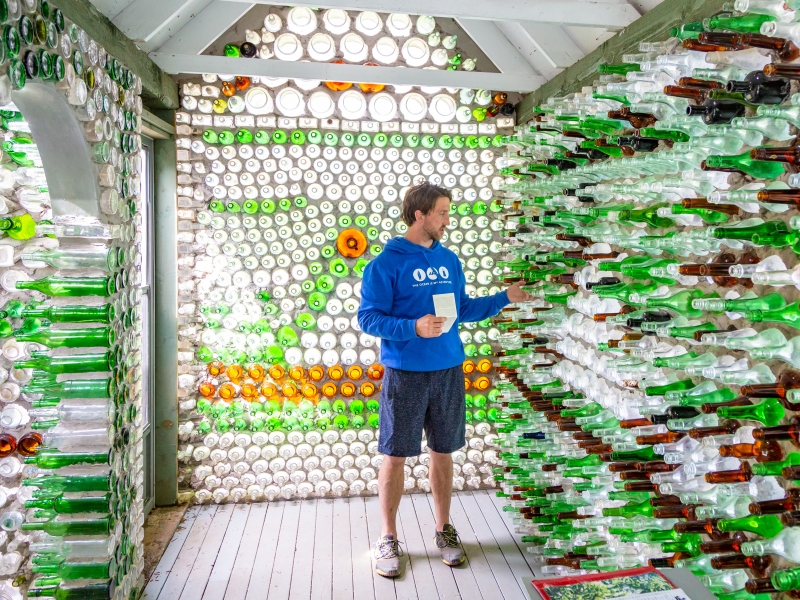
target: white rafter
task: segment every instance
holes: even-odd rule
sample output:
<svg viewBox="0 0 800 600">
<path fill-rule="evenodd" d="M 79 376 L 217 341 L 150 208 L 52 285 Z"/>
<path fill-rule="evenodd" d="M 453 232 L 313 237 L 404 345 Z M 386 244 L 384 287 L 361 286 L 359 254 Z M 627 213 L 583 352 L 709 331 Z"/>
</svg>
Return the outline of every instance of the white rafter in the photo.
<svg viewBox="0 0 800 600">
<path fill-rule="evenodd" d="M 257 77 L 279 77 L 387 84 L 482 89 L 526 92 L 538 89 L 546 80 L 543 76 L 529 75 L 423 69 L 306 62 L 291 62 L 274 59 L 248 59 L 219 56 L 152 53 L 150 58 L 169 74 L 225 73 Z"/>
<path fill-rule="evenodd" d="M 517 74 L 536 74 L 536 72 L 503 33 L 494 22 L 484 20 L 468 19 L 457 19 L 458 24 L 489 59 L 502 73 Z"/>
<path fill-rule="evenodd" d="M 246 2 L 224 2 L 215 0 L 210 4 L 154 51 L 164 53 L 198 54 L 202 52 L 229 28 L 237 22 L 254 4 Z"/>
<path fill-rule="evenodd" d="M 301 5 L 319 8 L 337 8 L 351 10 L 372 10 L 378 12 L 396 12 L 399 5 L 408 14 L 430 14 L 434 16 L 499 21 L 530 21 L 612 29 L 620 29 L 630 24 L 640 16 L 635 8 L 623 1 L 613 0 L 511 0 L 489 4 L 486 0 L 438 0 L 434 2 L 427 0 L 404 0 L 399 4 L 394 0 L 309 0 L 293 0 L 291 6 Z M 258 3 L 282 6 L 286 3 L 273 0 L 254 0 Z M 134 0 L 138 2 L 153 2 L 156 0 Z"/>
<path fill-rule="evenodd" d="M 519 24 L 532 43 L 554 68 L 565 68 L 570 66 L 586 55 L 564 29 L 559 26 L 528 22 L 520 22 Z"/>
</svg>

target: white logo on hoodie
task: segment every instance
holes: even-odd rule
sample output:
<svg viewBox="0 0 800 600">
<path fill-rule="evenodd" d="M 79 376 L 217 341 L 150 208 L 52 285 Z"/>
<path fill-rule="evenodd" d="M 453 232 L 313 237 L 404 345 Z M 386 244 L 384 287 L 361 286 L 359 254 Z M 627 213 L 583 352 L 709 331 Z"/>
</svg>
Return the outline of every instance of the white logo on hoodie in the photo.
<svg viewBox="0 0 800 600">
<path fill-rule="evenodd" d="M 439 277 L 446 280 L 449 276 L 449 270 L 444 266 L 442 266 L 437 269 L 430 267 L 426 271 L 420 268 L 414 270 L 413 275 L 418 282 L 423 282 L 426 278 L 432 281 L 439 279 Z"/>
</svg>

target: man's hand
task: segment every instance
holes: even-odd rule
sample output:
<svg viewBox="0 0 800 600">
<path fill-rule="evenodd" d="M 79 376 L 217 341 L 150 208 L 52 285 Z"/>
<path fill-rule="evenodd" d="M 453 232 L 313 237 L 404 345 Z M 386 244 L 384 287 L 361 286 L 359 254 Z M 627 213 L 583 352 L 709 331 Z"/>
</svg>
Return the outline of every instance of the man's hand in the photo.
<svg viewBox="0 0 800 600">
<path fill-rule="evenodd" d="M 523 282 L 517 282 L 510 286 L 507 290 L 508 298 L 511 303 L 523 302 L 532 300 L 533 298 L 529 293 L 521 289 Z"/>
<path fill-rule="evenodd" d="M 428 338 L 439 337 L 442 333 L 442 327 L 446 320 L 446 317 L 437 317 L 434 315 L 429 314 L 417 319 L 415 326 L 416 335 L 423 338 Z"/>
</svg>

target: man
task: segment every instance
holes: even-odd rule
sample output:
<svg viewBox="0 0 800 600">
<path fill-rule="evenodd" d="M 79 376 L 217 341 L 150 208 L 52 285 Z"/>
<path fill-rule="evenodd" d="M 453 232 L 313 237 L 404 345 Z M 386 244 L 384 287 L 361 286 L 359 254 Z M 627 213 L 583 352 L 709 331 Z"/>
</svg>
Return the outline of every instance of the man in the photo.
<svg viewBox="0 0 800 600">
<path fill-rule="evenodd" d="M 449 223 L 451 195 L 448 190 L 426 183 L 409 188 L 403 201 L 402 218 L 409 227 L 405 236 L 390 240 L 380 255 L 368 264 L 364 272 L 358 316 L 362 331 L 381 338 L 381 359 L 385 372 L 381 393 L 379 450 L 384 456 L 379 475 L 379 494 L 382 518 L 382 533 L 375 550 L 376 573 L 386 577 L 402 575 L 401 552 L 396 529 L 396 515 L 404 488 L 404 466 L 406 457 L 420 455 L 423 428 L 430 454 L 429 477 L 435 505 L 436 521 L 435 542 L 446 565 L 455 566 L 463 563 L 465 556 L 455 529 L 449 521 L 453 473 L 452 453 L 465 445 L 465 396 L 462 368 L 464 354 L 457 323 L 481 321 L 496 314 L 510 302 L 521 302 L 531 298 L 516 284 L 495 296 L 472 299 L 465 292 L 465 278 L 458 256 L 438 243 Z M 435 301 L 440 310 L 436 317 Z"/>
</svg>

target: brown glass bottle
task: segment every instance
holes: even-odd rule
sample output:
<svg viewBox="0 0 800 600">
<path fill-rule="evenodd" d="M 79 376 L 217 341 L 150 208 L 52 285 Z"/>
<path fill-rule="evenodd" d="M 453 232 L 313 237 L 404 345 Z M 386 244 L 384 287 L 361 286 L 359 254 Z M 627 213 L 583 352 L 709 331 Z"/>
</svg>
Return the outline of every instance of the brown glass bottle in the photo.
<svg viewBox="0 0 800 600">
<path fill-rule="evenodd" d="M 673 518 L 693 520 L 696 520 L 695 510 L 698 505 L 672 505 L 656 508 L 654 510 L 652 515 L 656 518 Z"/>
<path fill-rule="evenodd" d="M 756 264 L 761 260 L 752 252 L 748 252 L 744 254 L 738 259 L 731 253 L 723 252 L 715 257 L 708 263 L 703 264 L 681 265 L 679 268 L 679 273 L 686 275 L 704 276 L 711 277 L 716 284 L 722 287 L 732 287 L 738 284 L 753 286 L 751 279 L 741 279 L 729 276 L 729 267 L 738 264 Z M 712 207 L 721 205 L 709 205 Z"/>
<path fill-rule="evenodd" d="M 644 445 L 667 444 L 674 443 L 686 436 L 685 432 L 669 431 L 668 432 L 657 434 L 641 436 L 636 436 L 636 443 L 640 445 Z"/>
<path fill-rule="evenodd" d="M 719 435 L 732 435 L 742 426 L 737 420 L 729 420 L 718 426 L 714 427 L 709 427 L 695 428 L 688 431 L 689 437 L 696 439 Z"/>
<path fill-rule="evenodd" d="M 679 560 L 691 558 L 690 553 L 678 552 L 671 556 L 659 558 L 649 559 L 648 564 L 650 567 L 662 569 L 663 568 L 675 568 L 675 562 Z"/>
<path fill-rule="evenodd" d="M 787 79 L 793 79 L 795 80 L 800 79 L 800 65 L 794 64 L 783 64 L 769 63 L 763 69 L 763 73 L 769 77 L 775 77 Z"/>
<path fill-rule="evenodd" d="M 776 383 L 766 384 L 754 384 L 741 387 L 740 393 L 751 398 L 772 398 L 776 397 L 785 399 L 787 390 L 792 389 L 800 388 L 800 372 L 791 370 L 786 370 L 780 374 Z M 798 410 L 800 410 L 800 403 L 798 403 Z"/>
<path fill-rule="evenodd" d="M 800 447 L 800 418 L 794 417 L 789 425 L 784 425 L 758 428 L 753 431 L 753 437 L 757 440 L 788 440 L 794 445 Z"/>
<path fill-rule="evenodd" d="M 714 484 L 723 483 L 733 483 L 746 482 L 751 480 L 753 476 L 749 463 L 743 463 L 739 469 L 727 471 L 720 471 L 708 473 L 704 475 L 706 482 Z"/>
<path fill-rule="evenodd" d="M 794 165 L 800 164 L 800 147 L 794 146 L 778 147 L 758 148 L 750 151 L 750 156 L 752 159 L 765 161 L 778 162 Z"/>
<path fill-rule="evenodd" d="M 690 88 L 671 85 L 663 87 L 663 93 L 669 96 L 684 98 L 692 100 L 698 104 L 702 104 L 707 98 L 707 93 L 706 91 L 694 88 Z"/>
<path fill-rule="evenodd" d="M 760 190 L 757 195 L 757 201 L 776 204 L 787 204 L 795 206 L 800 206 L 800 190 L 792 189 L 788 189 L 786 190 Z"/>
<path fill-rule="evenodd" d="M 748 406 L 754 404 L 747 396 L 740 396 L 724 402 L 714 403 L 708 403 L 701 405 L 700 409 L 703 414 L 712 414 L 716 413 L 717 408 L 725 406 Z"/>
<path fill-rule="evenodd" d="M 17 451 L 24 456 L 33 456 L 37 454 L 43 443 L 43 439 L 41 434 L 35 431 L 31 431 L 22 436 L 17 443 Z"/>
<path fill-rule="evenodd" d="M 727 538 L 724 532 L 720 531 L 717 526 L 718 519 L 705 519 L 707 520 L 691 521 L 685 521 L 677 523 L 673 526 L 673 530 L 678 533 L 687 533 L 706 534 L 710 536 L 714 539 Z"/>
<path fill-rule="evenodd" d="M 652 422 L 645 418 L 638 418 L 636 419 L 629 419 L 620 421 L 619 426 L 623 429 L 630 429 L 636 427 L 642 427 L 651 426 Z"/>
<path fill-rule="evenodd" d="M 781 61 L 790 62 L 800 57 L 800 48 L 792 41 L 788 39 L 776 37 L 771 37 L 760 34 L 747 33 L 745 34 L 739 34 L 741 39 L 741 43 L 747 46 L 771 50 Z"/>
<path fill-rule="evenodd" d="M 704 542 L 700 544 L 699 548 L 702 554 L 724 554 L 733 552 L 736 553 L 741 553 L 741 544 L 747 540 L 747 537 L 741 532 L 735 532 L 730 539 Z"/>
<path fill-rule="evenodd" d="M 646 113 L 635 113 L 630 110 L 630 108 L 624 107 L 615 111 L 609 111 L 607 116 L 611 119 L 617 119 L 629 121 L 635 129 L 639 129 L 653 126 L 657 120 L 652 114 Z"/>
<path fill-rule="evenodd" d="M 784 454 L 780 445 L 777 441 L 767 440 L 759 440 L 752 444 L 743 443 L 720 446 L 719 451 L 720 455 L 724 457 L 747 458 L 755 458 L 757 462 L 774 462 L 782 460 Z"/>
<path fill-rule="evenodd" d="M 719 82 L 708 80 L 698 79 L 690 77 L 681 77 L 678 81 L 678 85 L 681 87 L 695 88 L 704 90 L 719 89 L 724 89 L 724 85 Z"/>
<path fill-rule="evenodd" d="M 648 473 L 658 473 L 669 472 L 676 469 L 679 465 L 675 464 L 669 464 L 663 461 L 655 461 L 637 462 L 635 469 Z"/>
<path fill-rule="evenodd" d="M 608 468 L 609 472 L 618 472 L 633 471 L 638 470 L 637 467 L 638 463 L 634 461 L 629 461 L 625 462 L 609 463 Z"/>
<path fill-rule="evenodd" d="M 794 488 L 787 491 L 786 497 L 782 499 L 754 502 L 749 505 L 749 512 L 753 515 L 780 514 L 789 511 L 797 511 L 800 507 L 800 488 Z"/>
<path fill-rule="evenodd" d="M 742 554 L 730 554 L 711 558 L 710 563 L 713 568 L 722 570 L 729 569 L 749 569 L 758 576 L 763 576 L 772 564 L 772 558 L 769 556 L 746 556 Z"/>
<path fill-rule="evenodd" d="M 754 579 L 748 580 L 745 584 L 745 590 L 749 593 L 754 595 L 759 594 L 774 594 L 780 592 L 771 584 L 771 578 L 767 577 L 766 578 Z"/>
<path fill-rule="evenodd" d="M 6 433 L 2 433 L 0 436 L 0 458 L 4 458 L 12 454 L 16 451 L 17 447 L 17 441 L 15 437 L 10 434 Z"/>
<path fill-rule="evenodd" d="M 679 506 L 683 504 L 678 496 L 672 495 L 662 495 L 664 496 L 659 496 L 649 499 L 649 502 L 652 507 L 657 508 L 669 506 Z"/>
<path fill-rule="evenodd" d="M 740 48 L 719 44 L 704 43 L 699 39 L 686 39 L 682 41 L 683 48 L 690 50 L 701 52 L 722 52 L 736 50 Z"/>
<path fill-rule="evenodd" d="M 685 208 L 704 209 L 715 211 L 730 215 L 736 215 L 740 214 L 740 209 L 738 206 L 731 204 L 717 204 L 708 202 L 706 198 L 689 198 L 681 200 L 681 206 Z"/>
</svg>

